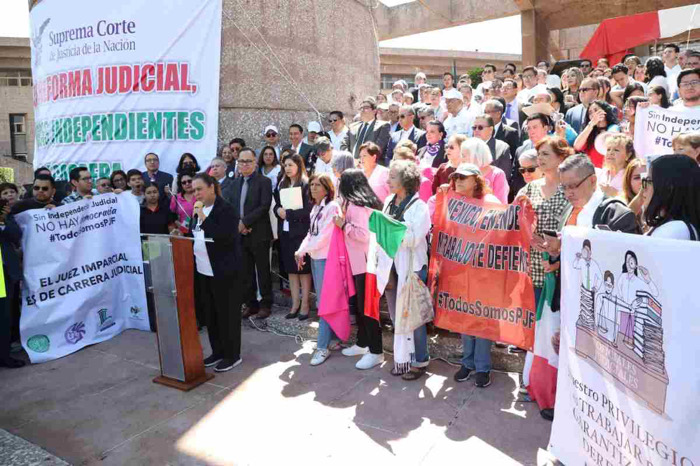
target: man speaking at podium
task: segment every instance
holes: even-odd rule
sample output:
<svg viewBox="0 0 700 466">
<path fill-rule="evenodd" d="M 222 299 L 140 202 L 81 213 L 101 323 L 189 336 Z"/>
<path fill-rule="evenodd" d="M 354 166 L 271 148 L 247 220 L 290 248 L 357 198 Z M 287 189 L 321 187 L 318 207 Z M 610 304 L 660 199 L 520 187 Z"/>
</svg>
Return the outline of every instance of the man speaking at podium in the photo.
<svg viewBox="0 0 700 466">
<path fill-rule="evenodd" d="M 240 240 L 238 230 L 238 220 L 235 209 L 221 197 L 221 189 L 216 180 L 205 172 L 195 175 L 193 182 L 196 201 L 188 235 L 194 236 L 195 276 L 195 304 L 203 308 L 212 354 L 203 360 L 206 367 L 214 367 L 215 372 L 223 372 L 231 370 L 242 362 L 240 355 L 241 339 L 241 296 L 236 264 L 241 264 Z M 214 242 L 204 242 L 210 238 Z"/>
</svg>

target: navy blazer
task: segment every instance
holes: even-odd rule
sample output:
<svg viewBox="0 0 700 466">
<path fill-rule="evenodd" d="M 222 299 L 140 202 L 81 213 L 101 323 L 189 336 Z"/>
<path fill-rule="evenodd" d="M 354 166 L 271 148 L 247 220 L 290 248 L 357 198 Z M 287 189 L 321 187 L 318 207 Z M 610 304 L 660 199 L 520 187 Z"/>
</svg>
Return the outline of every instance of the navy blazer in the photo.
<svg viewBox="0 0 700 466">
<path fill-rule="evenodd" d="M 269 213 L 270 206 L 272 201 L 272 188 L 270 179 L 256 171 L 250 177 L 248 181 L 248 188 L 245 201 L 244 210 L 244 215 L 240 216 L 240 200 L 244 178 L 243 175 L 229 180 L 222 189 L 222 195 L 224 199 L 230 203 L 245 226 L 252 229 L 251 233 L 247 235 L 243 235 L 243 239 L 249 239 L 255 242 L 260 241 L 271 241 L 272 235 Z"/>
<path fill-rule="evenodd" d="M 393 152 L 400 141 L 401 129 L 391 133 L 391 137 L 384 153 L 384 159 L 388 162 L 393 159 Z M 426 132 L 414 126 L 408 138 L 411 141 L 417 145 L 417 151 L 427 144 Z"/>
<path fill-rule="evenodd" d="M 310 215 L 312 207 L 308 183 L 307 181 L 303 181 L 294 187 L 302 187 L 302 192 L 303 208 L 294 210 L 286 210 L 286 219 L 289 224 L 289 235 L 296 238 L 304 238 L 310 229 Z M 280 218 L 277 212 L 279 207 L 283 207 L 281 202 L 279 193 L 280 189 L 279 186 L 275 189 L 274 196 L 274 204 L 273 211 L 278 220 L 278 237 L 281 237 L 283 230 L 284 219 Z"/>
<path fill-rule="evenodd" d="M 565 121 L 577 132 L 575 133 L 580 133 L 587 110 L 583 104 L 579 104 L 567 111 L 565 117 Z"/>
<path fill-rule="evenodd" d="M 160 199 L 164 199 L 165 195 L 165 186 L 172 186 L 174 180 L 173 175 L 159 170 L 156 174 L 155 179 L 155 183 L 157 184 L 160 195 Z M 147 171 L 141 172 L 145 184 L 151 183 L 150 178 Z"/>
<path fill-rule="evenodd" d="M 213 242 L 206 242 L 206 248 L 215 278 L 227 278 L 235 277 L 239 268 L 238 265 L 242 263 L 242 255 L 240 241 L 240 235 L 238 231 L 238 219 L 236 210 L 226 201 L 222 197 L 217 196 L 211 211 L 200 227 L 206 239 L 213 239 Z M 192 229 L 196 227 L 194 214 L 190 222 L 188 236 L 193 237 Z"/>
</svg>

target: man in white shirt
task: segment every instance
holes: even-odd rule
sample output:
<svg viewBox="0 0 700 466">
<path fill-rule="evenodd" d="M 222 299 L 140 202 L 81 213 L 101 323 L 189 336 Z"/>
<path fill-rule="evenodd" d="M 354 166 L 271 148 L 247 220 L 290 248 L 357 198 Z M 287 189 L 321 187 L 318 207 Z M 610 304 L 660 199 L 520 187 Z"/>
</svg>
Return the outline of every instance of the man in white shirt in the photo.
<svg viewBox="0 0 700 466">
<path fill-rule="evenodd" d="M 666 44 L 662 53 L 662 59 L 664 63 L 664 68 L 666 73 L 667 81 L 669 85 L 669 95 L 673 95 L 677 87 L 676 81 L 678 76 L 682 69 L 678 61 L 678 55 L 680 51 L 679 47 L 675 44 L 671 43 L 672 44 Z"/>
<path fill-rule="evenodd" d="M 344 114 L 340 111 L 337 110 L 330 112 L 328 123 L 330 124 L 331 128 L 329 132 L 330 138 L 331 141 L 335 150 L 341 150 L 340 146 L 347 133 L 348 128 L 345 123 Z"/>
<path fill-rule="evenodd" d="M 457 89 L 451 89 L 443 94 L 447 105 L 448 115 L 443 123 L 446 131 L 447 137 L 448 138 L 455 134 L 464 134 L 470 136 L 472 132 L 471 125 L 473 118 L 468 109 L 464 106 L 463 95 Z"/>
<path fill-rule="evenodd" d="M 333 146 L 329 138 L 319 136 L 314 147 L 317 155 L 317 159 L 314 168 L 314 175 L 327 174 L 331 177 L 335 186 L 337 186 L 338 181 L 335 176 L 332 165 L 334 152 Z"/>
<path fill-rule="evenodd" d="M 496 67 L 492 64 L 488 63 L 483 67 L 482 78 L 482 82 L 477 87 L 475 94 L 480 96 L 484 96 L 484 87 L 491 83 L 495 77 L 496 71 Z"/>
<path fill-rule="evenodd" d="M 680 102 L 673 106 L 676 108 L 691 108 L 700 106 L 700 69 L 685 69 L 678 75 L 677 82 L 680 98 Z"/>
<path fill-rule="evenodd" d="M 537 84 L 537 73 L 536 69 L 532 66 L 528 66 L 523 69 L 522 78 L 524 88 L 517 94 L 517 98 L 520 103 L 525 104 L 528 102 L 531 95 L 531 91 Z"/>
<path fill-rule="evenodd" d="M 558 76 L 553 74 L 549 74 L 550 68 L 549 63 L 543 59 L 542 61 L 538 62 L 537 67 L 538 69 L 543 70 L 547 73 L 546 81 L 544 84 L 548 87 L 552 87 L 561 88 L 561 78 Z"/>
</svg>

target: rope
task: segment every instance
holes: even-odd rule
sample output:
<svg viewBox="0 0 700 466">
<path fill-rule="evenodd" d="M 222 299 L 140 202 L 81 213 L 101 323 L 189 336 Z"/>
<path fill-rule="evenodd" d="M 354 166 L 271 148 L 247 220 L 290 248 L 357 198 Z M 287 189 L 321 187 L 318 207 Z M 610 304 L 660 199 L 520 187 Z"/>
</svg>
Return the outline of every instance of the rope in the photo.
<svg viewBox="0 0 700 466">
<path fill-rule="evenodd" d="M 250 43 L 255 48 L 258 53 L 264 57 L 287 82 L 308 104 L 317 115 L 320 123 L 323 127 L 323 119 L 321 113 L 314 105 L 307 95 L 302 91 L 300 87 L 293 78 L 280 59 L 266 40 L 264 36 L 254 24 L 248 15 L 245 8 L 240 8 L 240 4 L 238 10 L 238 11 L 242 11 L 249 23 L 262 39 L 266 47 L 279 63 L 285 73 L 271 60 L 269 56 L 262 51 L 255 42 L 252 41 L 244 31 L 240 28 L 236 22 L 228 13 L 225 8 L 221 10 L 226 17 Z"/>
</svg>

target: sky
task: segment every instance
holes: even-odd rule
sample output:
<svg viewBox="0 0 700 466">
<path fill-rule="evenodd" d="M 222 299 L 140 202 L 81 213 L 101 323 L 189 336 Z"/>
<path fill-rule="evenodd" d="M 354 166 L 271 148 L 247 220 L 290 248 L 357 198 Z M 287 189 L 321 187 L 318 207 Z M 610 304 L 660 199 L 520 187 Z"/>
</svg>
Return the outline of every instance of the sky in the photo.
<svg viewBox="0 0 700 466">
<path fill-rule="evenodd" d="M 521 54 L 521 27 L 519 15 L 495 20 L 461 26 L 383 41 L 378 44 L 382 47 L 414 48 L 425 49 L 450 50 Z M 0 16 L 0 37 L 29 37 L 29 23 L 28 4 L 27 0 L 0 0 L 2 12 Z M 386 5 L 391 6 L 411 2 L 416 0 L 379 0 Z M 487 42 L 482 38 L 488 37 Z M 499 34 L 492 33 L 499 30 Z"/>
</svg>

